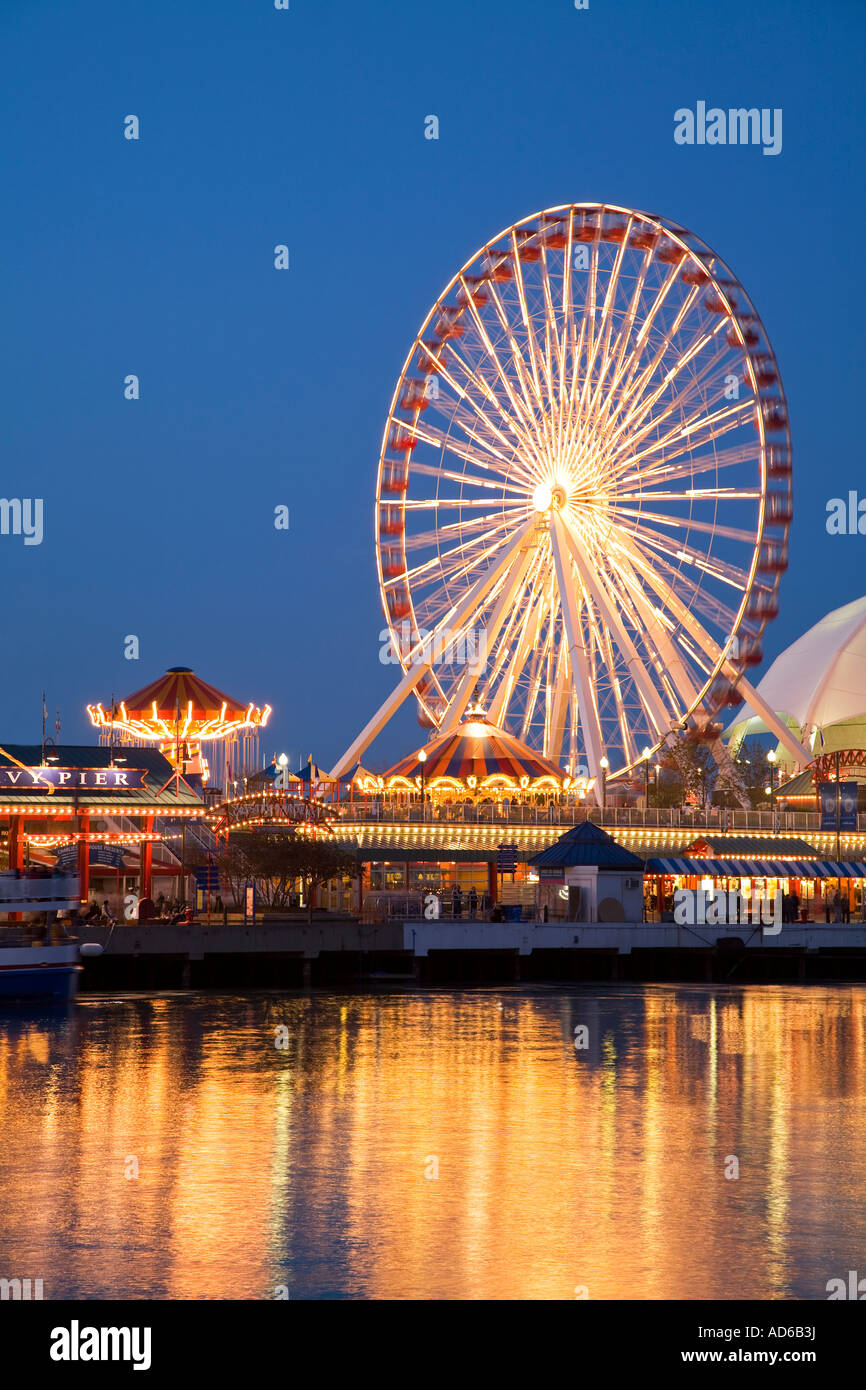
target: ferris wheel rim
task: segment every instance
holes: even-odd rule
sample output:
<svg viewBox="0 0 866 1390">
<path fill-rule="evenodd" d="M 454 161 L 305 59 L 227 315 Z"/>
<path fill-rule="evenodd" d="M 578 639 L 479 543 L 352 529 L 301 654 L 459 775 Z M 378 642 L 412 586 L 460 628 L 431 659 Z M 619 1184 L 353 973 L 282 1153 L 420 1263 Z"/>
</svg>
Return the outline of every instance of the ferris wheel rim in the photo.
<svg viewBox="0 0 866 1390">
<path fill-rule="evenodd" d="M 635 221 L 648 225 L 681 250 L 683 258 L 708 261 L 713 270 L 705 269 L 708 282 L 723 295 L 727 320 L 739 338 L 743 359 L 751 372 L 757 445 L 761 468 L 759 510 L 747 580 L 732 625 L 731 638 L 743 628 L 750 600 L 755 590 L 762 545 L 767 540 L 769 483 L 767 472 L 768 450 L 777 446 L 790 459 L 790 435 L 786 399 L 772 344 L 750 296 L 728 265 L 705 241 L 687 229 L 655 214 L 606 203 L 586 202 L 557 205 L 529 215 L 501 229 L 470 256 L 438 295 L 414 337 L 399 374 L 386 419 L 379 456 L 375 517 L 377 572 L 386 620 L 405 672 L 411 661 L 401 650 L 387 596 L 388 586 L 382 558 L 388 548 L 381 529 L 383 508 L 399 504 L 383 500 L 383 479 L 392 429 L 405 422 L 398 412 L 415 359 L 422 351 L 429 326 L 450 307 L 447 302 L 457 287 L 463 285 L 470 269 L 493 255 L 505 255 L 499 244 L 508 237 L 516 247 L 516 233 L 531 226 L 533 235 L 540 238 L 539 224 L 552 219 L 569 220 L 570 237 L 576 214 L 602 218 L 627 217 L 629 233 Z M 773 399 L 779 403 L 784 423 L 774 431 L 783 435 L 783 443 L 769 444 L 761 397 L 742 327 L 745 321 L 758 326 L 753 330 L 776 377 Z M 723 672 L 734 690 L 745 669 L 731 671 L 732 663 L 723 650 L 712 662 L 710 671 L 682 721 L 683 725 L 707 704 L 707 698 Z M 447 697 L 434 671 L 429 674 L 430 685 L 415 695 L 433 723 L 436 717 L 426 703 L 434 690 L 447 704 Z M 769 519 L 777 532 L 768 540 L 786 560 L 790 516 L 787 520 Z M 407 581 L 406 592 L 413 631 L 419 631 L 415 598 Z M 644 758 L 640 755 L 617 770 L 616 776 L 634 769 Z M 789 470 L 786 490 L 789 512 L 792 489 Z M 653 743 L 654 752 L 666 741 L 667 735 Z M 764 587 L 772 595 L 778 587 L 778 577 L 773 586 Z M 405 548 L 405 506 L 404 502 L 402 541 Z M 767 618 L 759 625 L 758 640 L 766 625 Z"/>
</svg>

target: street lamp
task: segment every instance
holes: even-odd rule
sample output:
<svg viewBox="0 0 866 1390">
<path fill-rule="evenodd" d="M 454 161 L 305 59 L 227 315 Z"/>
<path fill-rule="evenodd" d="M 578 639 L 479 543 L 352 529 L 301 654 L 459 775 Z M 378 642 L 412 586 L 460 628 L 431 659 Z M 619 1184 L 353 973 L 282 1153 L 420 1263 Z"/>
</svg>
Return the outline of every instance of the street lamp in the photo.
<svg viewBox="0 0 866 1390">
<path fill-rule="evenodd" d="M 767 754 L 767 760 L 770 766 L 770 794 L 771 812 L 773 819 L 773 827 L 775 830 L 775 767 L 777 756 L 775 749 L 770 749 Z"/>
<path fill-rule="evenodd" d="M 425 767 L 428 755 L 425 749 L 421 749 L 418 753 L 418 757 L 421 767 L 421 789 L 422 811 L 422 820 L 426 820 L 426 788 Z"/>
<path fill-rule="evenodd" d="M 287 782 L 287 774 L 286 770 L 288 765 L 288 758 L 285 753 L 281 753 L 277 760 L 279 766 L 281 770 L 280 779 L 280 788 L 285 789 Z"/>
<path fill-rule="evenodd" d="M 649 746 L 645 746 L 642 752 L 642 756 L 644 761 L 645 771 L 645 810 L 648 811 L 649 807 L 649 762 L 651 755 L 651 750 Z"/>
<path fill-rule="evenodd" d="M 606 810 L 606 787 L 607 771 L 609 767 L 609 761 L 605 755 L 600 760 L 600 764 L 602 779 L 602 806 L 603 814 Z"/>
</svg>

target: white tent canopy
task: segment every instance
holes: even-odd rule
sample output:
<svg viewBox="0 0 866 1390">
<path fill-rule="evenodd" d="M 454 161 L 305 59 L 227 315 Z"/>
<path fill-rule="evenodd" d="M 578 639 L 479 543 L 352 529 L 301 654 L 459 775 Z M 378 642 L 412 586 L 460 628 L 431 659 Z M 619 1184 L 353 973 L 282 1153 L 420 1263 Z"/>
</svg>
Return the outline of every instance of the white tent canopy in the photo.
<svg viewBox="0 0 866 1390">
<path fill-rule="evenodd" d="M 767 704 L 790 724 L 794 722 L 806 740 L 816 732 L 842 722 L 866 717 L 866 596 L 829 613 L 780 654 L 756 688 Z M 747 734 L 766 730 L 766 725 L 758 718 L 743 719 L 740 713 L 730 728 L 731 739 L 736 745 Z"/>
</svg>

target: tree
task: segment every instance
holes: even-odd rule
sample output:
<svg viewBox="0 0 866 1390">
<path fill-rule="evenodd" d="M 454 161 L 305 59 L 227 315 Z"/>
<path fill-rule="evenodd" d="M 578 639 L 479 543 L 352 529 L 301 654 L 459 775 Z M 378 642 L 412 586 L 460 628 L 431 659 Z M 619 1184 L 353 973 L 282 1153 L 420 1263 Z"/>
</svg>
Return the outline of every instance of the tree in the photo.
<svg viewBox="0 0 866 1390">
<path fill-rule="evenodd" d="M 670 738 L 659 754 L 661 772 L 659 776 L 659 803 L 665 805 L 683 804 L 691 798 L 696 798 L 701 805 L 705 804 L 714 787 L 718 768 L 711 752 L 706 744 L 683 737 Z"/>
<path fill-rule="evenodd" d="M 747 745 L 744 741 L 738 752 L 736 764 L 751 804 L 755 808 L 769 808 L 770 800 L 766 793 L 766 787 L 770 784 L 771 770 L 767 760 L 768 747 L 758 739 Z"/>
<path fill-rule="evenodd" d="M 300 880 L 312 920 L 312 889 L 337 877 L 359 875 L 360 867 L 355 855 L 350 849 L 331 838 L 311 837 L 295 832 L 280 834 L 245 831 L 234 833 L 218 857 L 219 869 L 229 882 L 236 901 L 241 901 L 244 883 L 254 881 L 259 899 L 268 907 L 278 910 L 286 907 L 296 883 Z"/>
</svg>

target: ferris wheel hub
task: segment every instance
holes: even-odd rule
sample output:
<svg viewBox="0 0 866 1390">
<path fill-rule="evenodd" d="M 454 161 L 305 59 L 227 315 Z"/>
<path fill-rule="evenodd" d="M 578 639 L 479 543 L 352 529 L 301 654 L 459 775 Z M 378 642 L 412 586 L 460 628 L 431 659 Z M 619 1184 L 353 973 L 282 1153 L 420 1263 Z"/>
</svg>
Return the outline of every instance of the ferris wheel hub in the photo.
<svg viewBox="0 0 866 1390">
<path fill-rule="evenodd" d="M 567 491 L 560 483 L 552 484 L 545 482 L 538 484 L 533 493 L 533 505 L 538 512 L 547 512 L 553 509 L 558 510 L 565 506 L 567 499 Z"/>
</svg>

